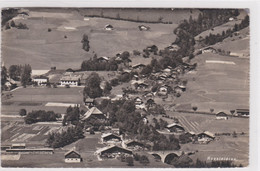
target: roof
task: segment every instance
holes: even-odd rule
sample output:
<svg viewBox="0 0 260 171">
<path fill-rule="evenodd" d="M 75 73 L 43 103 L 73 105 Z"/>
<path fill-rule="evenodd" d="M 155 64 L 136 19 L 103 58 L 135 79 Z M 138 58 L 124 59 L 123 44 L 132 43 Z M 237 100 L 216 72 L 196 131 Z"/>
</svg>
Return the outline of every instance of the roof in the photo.
<svg viewBox="0 0 260 171">
<path fill-rule="evenodd" d="M 136 64 L 131 66 L 134 68 L 146 66 L 144 64 L 140 63 Z"/>
<path fill-rule="evenodd" d="M 26 146 L 26 144 L 24 143 L 18 143 L 20 144 L 16 143 L 18 144 L 12 144 L 12 146 Z"/>
<path fill-rule="evenodd" d="M 132 153 L 132 151 L 128 149 L 121 147 L 120 147 L 116 145 L 109 145 L 111 146 L 107 146 L 103 148 L 98 149 L 96 152 L 98 154 L 113 148 L 118 148 L 128 151 Z"/>
<path fill-rule="evenodd" d="M 69 157 L 74 158 L 80 158 L 81 157 L 79 153 L 78 152 L 74 150 L 71 150 L 69 151 L 64 154 L 65 156 L 65 158 L 69 156 Z"/>
<path fill-rule="evenodd" d="M 104 26 L 106 27 L 104 28 L 112 28 L 114 27 L 110 24 L 108 24 Z"/>
<path fill-rule="evenodd" d="M 101 57 L 99 57 L 98 60 L 104 60 L 108 61 L 109 59 L 109 57 L 103 56 Z"/>
<path fill-rule="evenodd" d="M 127 145 L 128 145 L 128 144 L 136 142 L 137 143 L 145 145 L 143 143 L 136 140 L 130 140 L 124 143 Z"/>
<path fill-rule="evenodd" d="M 48 77 L 41 75 L 37 76 L 36 76 L 32 79 L 48 79 Z"/>
<path fill-rule="evenodd" d="M 78 81 L 79 78 L 80 80 L 81 76 L 82 75 L 64 75 L 66 76 L 62 76 L 60 80 L 63 81 Z"/>
<path fill-rule="evenodd" d="M 121 138 L 121 137 L 113 133 L 104 133 L 106 134 L 102 134 L 101 137 L 102 138 L 103 138 L 113 135 L 119 137 L 117 138 Z"/>
<path fill-rule="evenodd" d="M 208 131 L 205 131 L 202 133 L 199 134 L 205 134 L 213 138 L 215 138 L 215 135 L 212 133 Z"/>
<path fill-rule="evenodd" d="M 182 127 L 183 128 L 182 126 L 176 123 L 173 123 L 168 125 L 165 127 L 170 128 L 174 126 Z"/>
<path fill-rule="evenodd" d="M 88 102 L 93 103 L 94 101 L 95 100 L 91 98 L 87 98 L 86 97 L 85 102 Z"/>
<path fill-rule="evenodd" d="M 103 114 L 98 108 L 94 107 L 93 107 L 90 109 L 84 114 L 83 119 L 84 120 L 88 118 L 92 115 L 103 115 Z"/>
<path fill-rule="evenodd" d="M 215 115 L 217 116 L 227 116 L 227 114 L 223 112 L 220 112 Z"/>
</svg>

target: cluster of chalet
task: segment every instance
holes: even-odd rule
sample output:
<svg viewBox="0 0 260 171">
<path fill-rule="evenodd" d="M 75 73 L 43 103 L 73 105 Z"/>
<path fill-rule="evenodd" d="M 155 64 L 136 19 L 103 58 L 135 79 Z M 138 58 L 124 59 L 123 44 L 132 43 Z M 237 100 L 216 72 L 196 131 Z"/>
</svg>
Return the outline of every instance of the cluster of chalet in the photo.
<svg viewBox="0 0 260 171">
<path fill-rule="evenodd" d="M 190 137 L 193 142 L 202 144 L 206 144 L 215 139 L 215 135 L 212 133 L 208 131 L 200 132 L 202 133 L 197 133 L 197 134 L 191 131 L 192 132 L 186 132 L 184 127 L 179 124 L 175 123 L 174 123 L 167 125 L 166 128 L 169 132 L 176 133 L 178 135 L 182 134 L 184 133 Z"/>
<path fill-rule="evenodd" d="M 97 155 L 99 160 L 101 160 L 111 158 L 115 158 L 123 155 L 124 156 L 131 156 L 133 155 L 133 151 L 147 150 L 144 143 L 140 142 L 140 141 L 128 139 L 124 139 L 123 136 L 118 134 L 118 133 L 113 132 L 109 132 L 107 133 L 103 133 L 101 136 L 101 143 L 107 146 L 104 147 L 99 149 L 94 153 Z"/>
</svg>

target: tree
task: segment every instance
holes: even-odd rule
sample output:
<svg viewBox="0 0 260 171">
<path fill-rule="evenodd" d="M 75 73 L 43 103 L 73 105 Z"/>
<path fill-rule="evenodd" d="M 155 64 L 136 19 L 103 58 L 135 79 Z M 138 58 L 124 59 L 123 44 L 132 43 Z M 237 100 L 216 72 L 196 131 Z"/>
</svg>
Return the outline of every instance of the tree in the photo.
<svg viewBox="0 0 260 171">
<path fill-rule="evenodd" d="M 91 98 L 94 98 L 101 97 L 103 92 L 101 88 L 100 87 L 101 79 L 97 73 L 93 72 L 92 72 L 86 80 L 86 84 L 83 92 L 84 98 L 87 98 L 87 96 Z"/>
<path fill-rule="evenodd" d="M 19 114 L 21 116 L 25 116 L 27 113 L 26 109 L 20 109 Z"/>
<path fill-rule="evenodd" d="M 197 106 L 193 106 L 192 108 L 194 112 L 197 111 L 198 107 Z"/>
<path fill-rule="evenodd" d="M 7 22 L 5 26 L 6 31 L 7 30 L 11 28 L 9 23 Z"/>
<path fill-rule="evenodd" d="M 147 156 L 146 155 L 142 155 L 141 157 L 140 155 L 139 161 L 140 163 L 146 166 L 146 165 L 150 163 L 150 162 Z"/>
<path fill-rule="evenodd" d="M 11 27 L 16 27 L 15 22 L 12 20 L 10 24 Z"/>
<path fill-rule="evenodd" d="M 210 109 L 210 112 L 213 113 L 214 111 L 214 109 Z"/>
<path fill-rule="evenodd" d="M 4 86 L 7 80 L 7 70 L 5 66 L 2 66 L 1 69 L 1 82 L 2 88 Z"/>
<path fill-rule="evenodd" d="M 90 48 L 89 42 L 88 35 L 84 34 L 81 42 L 82 44 L 82 48 L 86 51 L 88 52 Z"/>
<path fill-rule="evenodd" d="M 233 118 L 233 114 L 235 113 L 235 110 L 230 110 L 230 112 L 232 115 Z"/>
<path fill-rule="evenodd" d="M 103 92 L 105 96 L 106 95 L 110 94 L 110 92 L 112 89 L 112 87 L 110 83 L 108 82 L 106 82 L 105 85 Z"/>
<path fill-rule="evenodd" d="M 120 56 L 123 61 L 129 59 L 130 55 L 131 54 L 127 51 L 124 51 Z"/>
<path fill-rule="evenodd" d="M 134 166 L 134 162 L 133 157 L 126 157 L 126 161 L 128 166 Z"/>
<path fill-rule="evenodd" d="M 32 70 L 30 65 L 29 64 L 25 64 L 23 68 L 22 74 L 21 77 L 21 82 L 24 87 L 26 87 L 27 84 L 28 86 L 28 84 L 31 80 L 31 74 Z"/>
<path fill-rule="evenodd" d="M 16 81 L 19 81 L 21 75 L 22 69 L 23 68 L 19 65 L 12 65 L 10 66 L 8 72 L 9 70 L 9 74 L 10 78 Z"/>
</svg>

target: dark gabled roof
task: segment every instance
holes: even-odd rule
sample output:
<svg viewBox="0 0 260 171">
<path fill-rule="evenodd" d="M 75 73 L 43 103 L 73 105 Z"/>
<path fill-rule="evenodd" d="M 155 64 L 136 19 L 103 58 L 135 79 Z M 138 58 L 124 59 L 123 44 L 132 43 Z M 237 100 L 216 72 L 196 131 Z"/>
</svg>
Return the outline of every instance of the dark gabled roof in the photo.
<svg viewBox="0 0 260 171">
<path fill-rule="evenodd" d="M 144 146 L 144 144 L 138 141 L 134 140 L 131 140 L 125 143 L 128 147 L 129 146 L 133 144 L 137 144 L 141 146 Z"/>
<path fill-rule="evenodd" d="M 97 152 L 96 150 L 97 154 L 100 154 L 111 151 L 112 150 L 120 150 L 125 152 L 126 153 L 132 154 L 132 151 L 128 149 L 115 145 L 111 145 L 113 146 L 108 146 L 97 150 Z"/>
<path fill-rule="evenodd" d="M 75 150 L 71 150 L 66 153 L 65 154 L 65 158 L 81 158 L 80 154 L 76 151 Z"/>
<path fill-rule="evenodd" d="M 227 116 L 227 114 L 223 112 L 220 112 L 215 115 L 217 116 Z"/>
<path fill-rule="evenodd" d="M 38 75 L 40 76 L 36 76 L 32 79 L 47 79 L 49 78 L 43 75 Z"/>
</svg>

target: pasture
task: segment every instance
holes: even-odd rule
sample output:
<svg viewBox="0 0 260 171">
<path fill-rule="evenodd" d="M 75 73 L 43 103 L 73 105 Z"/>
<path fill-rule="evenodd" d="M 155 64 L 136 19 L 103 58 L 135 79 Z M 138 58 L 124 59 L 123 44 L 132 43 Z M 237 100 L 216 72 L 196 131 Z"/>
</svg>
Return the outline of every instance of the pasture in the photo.
<svg viewBox="0 0 260 171">
<path fill-rule="evenodd" d="M 125 51 L 130 51 L 137 50 L 141 51 L 146 47 L 155 44 L 160 48 L 163 48 L 175 41 L 175 37 L 173 31 L 176 27 L 179 20 L 171 24 L 145 24 L 152 29 L 149 31 L 139 31 L 138 26 L 142 24 L 140 23 L 101 18 L 91 18 L 88 20 L 84 20 L 84 18 L 76 12 L 72 13 L 44 12 L 31 11 L 26 19 L 17 20 L 14 22 L 21 22 L 25 24 L 29 27 L 29 30 L 21 30 L 14 28 L 8 30 L 4 30 L 2 36 L 2 55 L 6 66 L 8 67 L 13 64 L 30 64 L 33 69 L 43 70 L 50 69 L 51 66 L 55 66 L 59 69 L 64 69 L 71 68 L 76 69 L 80 68 L 81 62 L 92 57 L 95 53 L 99 56 L 114 56 L 118 53 Z M 87 34 L 90 42 L 90 52 L 83 51 L 81 42 L 83 34 Z M 104 29 L 105 24 L 111 24 L 115 29 L 110 31 Z M 52 31 L 47 31 L 49 27 Z"/>
<path fill-rule="evenodd" d="M 82 104 L 83 100 L 83 94 L 82 92 L 83 88 L 81 87 L 61 88 L 63 87 L 55 88 L 48 88 L 44 87 L 36 88 L 29 87 L 25 88 L 21 88 L 16 90 L 17 91 L 11 92 L 13 97 L 7 100 L 3 101 L 2 107 L 1 110 L 2 114 L 10 115 L 18 115 L 20 109 L 24 108 L 25 109 L 29 112 L 33 110 L 53 110 L 54 112 L 61 113 L 65 113 L 67 108 L 66 105 L 60 106 L 51 106 L 45 105 L 50 102 L 55 103 L 61 103 Z"/>
<path fill-rule="evenodd" d="M 175 99 L 174 102 L 176 105 L 176 109 L 187 110 L 192 110 L 192 106 L 198 106 L 198 111 L 209 112 L 212 108 L 216 113 L 222 111 L 228 113 L 232 110 L 240 108 L 249 108 L 249 60 L 245 58 L 230 57 L 224 56 L 219 55 L 211 53 L 206 53 L 199 55 L 192 59 L 192 63 L 197 63 L 197 67 L 195 71 L 185 74 L 182 78 L 188 80 L 186 92 L 182 93 L 181 97 Z M 216 61 L 218 62 L 210 63 L 206 61 Z M 228 64 L 231 63 L 232 65 Z"/>
</svg>

